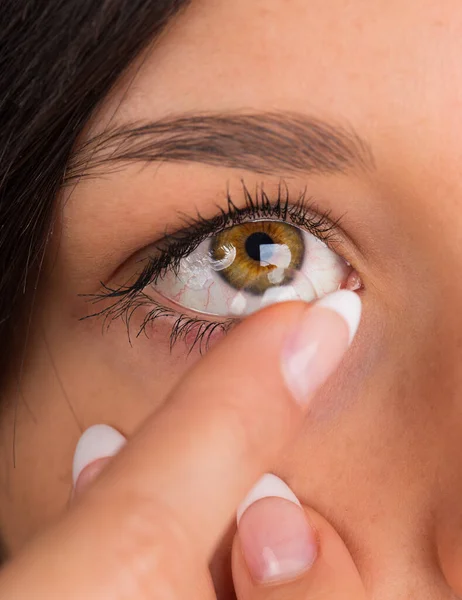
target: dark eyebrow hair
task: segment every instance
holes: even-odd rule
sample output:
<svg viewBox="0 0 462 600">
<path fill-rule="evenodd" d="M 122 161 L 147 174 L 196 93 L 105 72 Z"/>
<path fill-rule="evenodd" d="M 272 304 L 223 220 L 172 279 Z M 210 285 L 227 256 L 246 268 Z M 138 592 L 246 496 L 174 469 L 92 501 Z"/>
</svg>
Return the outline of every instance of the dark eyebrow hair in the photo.
<svg viewBox="0 0 462 600">
<path fill-rule="evenodd" d="M 374 159 L 370 147 L 352 128 L 334 124 L 297 113 L 273 112 L 249 114 L 195 114 L 176 116 L 145 124 L 129 124 L 108 130 L 93 137 L 79 147 L 70 162 L 64 183 L 117 170 L 117 165 L 133 161 L 150 162 L 196 162 L 214 166 L 241 169 L 263 174 L 279 174 L 294 172 L 325 174 L 342 173 L 354 169 L 370 170 L 374 168 Z"/>
</svg>

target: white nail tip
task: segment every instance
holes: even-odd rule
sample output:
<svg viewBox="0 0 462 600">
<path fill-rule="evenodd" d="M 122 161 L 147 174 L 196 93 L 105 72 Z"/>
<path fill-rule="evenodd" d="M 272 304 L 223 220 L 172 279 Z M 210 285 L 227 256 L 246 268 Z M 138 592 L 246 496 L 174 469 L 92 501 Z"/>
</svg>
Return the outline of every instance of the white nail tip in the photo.
<svg viewBox="0 0 462 600">
<path fill-rule="evenodd" d="M 352 341 L 358 328 L 361 316 L 361 299 L 357 293 L 347 290 L 340 290 L 325 296 L 316 302 L 316 306 L 324 307 L 332 310 L 336 312 L 344 319 L 348 326 L 350 335 L 349 338 L 350 344 Z"/>
<path fill-rule="evenodd" d="M 112 456 L 118 453 L 126 441 L 126 438 L 115 429 L 107 425 L 101 424 L 92 426 L 85 431 L 79 440 L 74 454 L 73 465 L 73 481 L 74 485 L 84 468 L 93 462 L 99 459 Z"/>
<path fill-rule="evenodd" d="M 290 488 L 278 477 L 272 474 L 265 474 L 256 484 L 251 490 L 240 505 L 237 511 L 237 522 L 238 524 L 242 516 L 249 506 L 261 499 L 268 497 L 279 497 L 290 501 L 300 506 L 301 506 L 300 502 Z"/>
</svg>

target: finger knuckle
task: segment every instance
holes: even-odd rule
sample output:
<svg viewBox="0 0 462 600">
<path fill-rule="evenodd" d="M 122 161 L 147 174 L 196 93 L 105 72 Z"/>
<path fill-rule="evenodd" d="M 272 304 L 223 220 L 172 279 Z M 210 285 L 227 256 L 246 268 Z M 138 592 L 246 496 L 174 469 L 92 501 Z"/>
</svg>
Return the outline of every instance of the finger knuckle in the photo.
<svg viewBox="0 0 462 600">
<path fill-rule="evenodd" d="M 117 587 L 121 593 L 122 598 L 150 599 L 156 597 L 168 600 L 178 600 L 180 582 L 178 576 L 177 564 L 188 564 L 191 559 L 186 536 L 178 521 L 162 507 L 156 505 L 153 500 L 131 495 L 118 500 L 118 524 L 116 537 L 111 552 L 116 564 L 114 570 L 117 574 Z"/>
</svg>

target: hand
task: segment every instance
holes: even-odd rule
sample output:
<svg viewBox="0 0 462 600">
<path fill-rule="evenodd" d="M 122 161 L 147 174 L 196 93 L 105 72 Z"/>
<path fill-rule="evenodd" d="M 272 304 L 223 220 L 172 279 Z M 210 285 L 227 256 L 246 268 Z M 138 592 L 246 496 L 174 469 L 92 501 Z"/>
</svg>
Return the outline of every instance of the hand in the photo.
<svg viewBox="0 0 462 600">
<path fill-rule="evenodd" d="M 320 515 L 310 508 L 302 507 L 292 491 L 279 479 L 273 475 L 267 475 L 261 479 L 250 495 L 252 503 L 248 506 L 246 500 L 241 510 L 246 509 L 239 521 L 238 533 L 234 539 L 232 560 L 234 584 L 238 600 L 366 600 L 365 590 L 353 560 L 344 543 L 332 526 Z"/>
<path fill-rule="evenodd" d="M 334 370 L 347 348 L 359 320 L 359 298 L 351 292 L 337 292 L 314 306 L 292 303 L 271 307 L 249 318 L 237 327 L 195 366 L 172 393 L 160 411 L 153 415 L 91 485 L 82 493 L 82 482 L 77 483 L 77 498 L 68 512 L 59 522 L 34 540 L 4 569 L 0 579 L 0 597 L 23 598 L 109 599 L 211 600 L 216 598 L 207 565 L 223 533 L 231 521 L 241 500 L 296 433 L 316 390 Z M 318 591 L 325 577 L 337 571 L 336 559 L 341 570 L 353 571 L 356 585 L 359 579 L 343 544 L 323 519 L 309 511 L 308 516 L 319 532 L 318 557 L 299 582 L 294 582 L 292 600 L 310 598 L 311 591 L 298 586 L 310 581 Z M 237 592 L 241 599 L 288 597 L 278 593 L 278 585 L 271 588 L 256 585 L 245 562 L 245 527 L 255 528 L 254 517 L 286 501 L 270 498 L 251 505 L 242 517 L 233 553 Z M 347 600 L 342 588 L 331 590 Z"/>
</svg>

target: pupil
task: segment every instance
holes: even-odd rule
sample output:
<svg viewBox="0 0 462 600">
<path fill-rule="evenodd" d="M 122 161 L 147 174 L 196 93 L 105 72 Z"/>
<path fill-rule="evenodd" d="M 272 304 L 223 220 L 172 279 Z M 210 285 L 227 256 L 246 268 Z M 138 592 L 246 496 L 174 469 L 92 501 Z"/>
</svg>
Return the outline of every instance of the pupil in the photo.
<svg viewBox="0 0 462 600">
<path fill-rule="evenodd" d="M 263 232 L 255 232 L 248 237 L 245 242 L 245 250 L 250 258 L 256 261 L 260 262 L 260 247 L 264 245 L 270 244 L 274 244 L 272 238 L 267 234 Z"/>
</svg>

